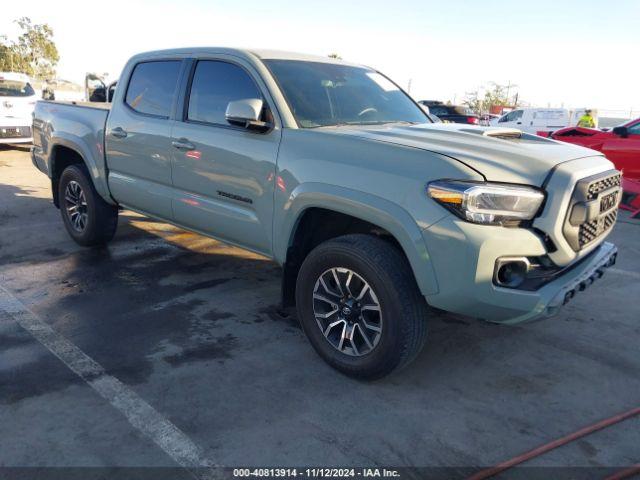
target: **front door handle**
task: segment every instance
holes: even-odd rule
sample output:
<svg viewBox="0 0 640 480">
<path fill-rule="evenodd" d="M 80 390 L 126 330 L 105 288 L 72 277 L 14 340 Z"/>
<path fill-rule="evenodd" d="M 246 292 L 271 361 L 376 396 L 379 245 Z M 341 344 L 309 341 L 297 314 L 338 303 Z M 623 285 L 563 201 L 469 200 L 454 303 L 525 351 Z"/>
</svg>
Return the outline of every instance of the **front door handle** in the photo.
<svg viewBox="0 0 640 480">
<path fill-rule="evenodd" d="M 123 129 L 120 127 L 116 127 L 111 130 L 111 135 L 114 137 L 119 138 L 123 138 L 127 137 L 127 132 Z"/>
<path fill-rule="evenodd" d="M 182 150 L 195 150 L 195 145 L 190 142 L 185 138 L 181 138 L 181 139 L 173 141 L 172 142 L 172 146 L 177 149 Z"/>
</svg>

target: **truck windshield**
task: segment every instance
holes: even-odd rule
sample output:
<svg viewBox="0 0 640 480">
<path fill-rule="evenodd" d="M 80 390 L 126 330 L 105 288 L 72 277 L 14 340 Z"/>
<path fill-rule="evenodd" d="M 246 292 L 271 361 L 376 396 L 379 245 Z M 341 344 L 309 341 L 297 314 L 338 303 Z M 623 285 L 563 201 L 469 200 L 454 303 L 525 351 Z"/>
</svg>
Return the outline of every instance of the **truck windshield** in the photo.
<svg viewBox="0 0 640 480">
<path fill-rule="evenodd" d="M 4 79 L 0 78 L 0 97 L 26 97 L 34 95 L 35 91 L 29 83 L 15 80 Z"/>
<path fill-rule="evenodd" d="M 307 128 L 341 125 L 364 125 L 394 123 L 431 123 L 426 113 L 419 107 L 389 79 L 375 71 L 366 68 L 327 63 L 291 60 L 265 60 L 264 62 L 271 71 L 280 87 L 300 127 Z"/>
</svg>

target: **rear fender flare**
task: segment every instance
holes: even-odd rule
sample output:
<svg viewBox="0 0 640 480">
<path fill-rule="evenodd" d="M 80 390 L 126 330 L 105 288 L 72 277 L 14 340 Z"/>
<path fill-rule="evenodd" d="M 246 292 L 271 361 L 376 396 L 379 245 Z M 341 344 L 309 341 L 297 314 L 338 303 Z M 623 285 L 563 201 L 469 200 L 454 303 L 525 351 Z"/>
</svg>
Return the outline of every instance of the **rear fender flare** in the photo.
<svg viewBox="0 0 640 480">
<path fill-rule="evenodd" d="M 56 132 L 51 138 L 49 145 L 49 150 L 48 155 L 49 161 L 48 172 L 54 172 L 56 159 L 53 153 L 56 146 L 61 146 L 66 147 L 76 152 L 82 159 L 90 174 L 93 183 L 97 191 L 105 201 L 111 204 L 115 204 L 110 194 L 106 180 L 106 171 L 104 163 L 103 145 L 97 145 L 92 148 L 82 139 L 65 132 Z M 96 159 L 97 155 L 100 155 L 100 159 Z"/>
</svg>

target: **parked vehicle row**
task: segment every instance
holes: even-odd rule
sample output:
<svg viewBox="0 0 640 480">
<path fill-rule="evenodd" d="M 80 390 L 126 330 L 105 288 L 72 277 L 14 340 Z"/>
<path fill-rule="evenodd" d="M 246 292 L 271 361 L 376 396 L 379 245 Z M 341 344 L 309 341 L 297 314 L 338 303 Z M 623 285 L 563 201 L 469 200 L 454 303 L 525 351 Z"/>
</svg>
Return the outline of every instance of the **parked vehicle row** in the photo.
<svg viewBox="0 0 640 480">
<path fill-rule="evenodd" d="M 429 112 L 437 117 L 444 122 L 463 123 L 475 125 L 479 124 L 479 116 L 469 108 L 465 106 L 449 105 L 439 101 L 420 100 L 422 101 L 417 102 L 429 108 Z"/>
<path fill-rule="evenodd" d="M 61 100 L 75 102 L 82 100 L 81 88 L 72 83 L 61 80 L 56 80 L 45 83 L 41 93 L 31 78 L 24 74 L 12 72 L 0 72 L 0 144 L 16 144 L 31 143 L 33 139 L 32 134 L 32 115 L 37 101 L 41 99 Z M 98 79 L 99 83 L 89 90 L 89 79 L 88 75 L 86 90 L 87 94 L 86 99 L 91 102 L 110 102 L 115 91 L 116 81 L 107 84 Z"/>
<path fill-rule="evenodd" d="M 501 115 L 487 114 L 478 115 L 468 107 L 456 105 L 447 105 L 440 101 L 428 100 L 420 100 L 420 104 L 428 108 L 430 113 L 439 117 L 442 121 L 467 124 L 516 128 L 525 132 L 535 134 L 545 134 L 572 125 L 576 125 L 580 117 L 585 113 L 586 109 L 544 108 L 520 108 L 509 111 Z M 594 118 L 597 126 L 597 114 Z"/>
<path fill-rule="evenodd" d="M 535 134 L 539 132 L 550 132 L 568 126 L 570 118 L 568 110 L 564 109 L 536 108 L 523 108 L 514 110 L 498 118 L 492 120 L 490 124 L 494 126 L 517 128 L 525 132 Z"/>
<path fill-rule="evenodd" d="M 35 109 L 33 164 L 51 178 L 54 202 L 71 237 L 80 245 L 93 246 L 112 240 L 121 206 L 270 257 L 283 267 L 282 297 L 284 306 L 296 306 L 300 323 L 314 348 L 330 365 L 351 376 L 378 378 L 411 361 L 424 346 L 431 307 L 508 324 L 549 316 L 599 277 L 616 261 L 616 247 L 605 241 L 615 223 L 620 195 L 620 173 L 601 153 L 508 129 L 431 122 L 421 107 L 379 71 L 334 59 L 278 52 L 209 48 L 168 50 L 137 55 L 126 64 L 111 104 L 74 105 L 40 101 Z"/>
</svg>

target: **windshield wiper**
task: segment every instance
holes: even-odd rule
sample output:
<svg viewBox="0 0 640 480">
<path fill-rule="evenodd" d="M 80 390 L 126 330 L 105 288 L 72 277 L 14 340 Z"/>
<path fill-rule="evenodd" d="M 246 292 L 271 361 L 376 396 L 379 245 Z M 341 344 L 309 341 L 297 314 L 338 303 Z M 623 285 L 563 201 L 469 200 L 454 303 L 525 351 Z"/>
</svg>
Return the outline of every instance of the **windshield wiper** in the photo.
<svg viewBox="0 0 640 480">
<path fill-rule="evenodd" d="M 326 126 L 344 126 L 365 125 L 382 125 L 393 124 L 414 125 L 418 123 L 416 122 L 405 121 L 399 120 L 393 120 L 389 121 L 363 121 L 343 122 L 339 122 L 335 124 Z"/>
</svg>

